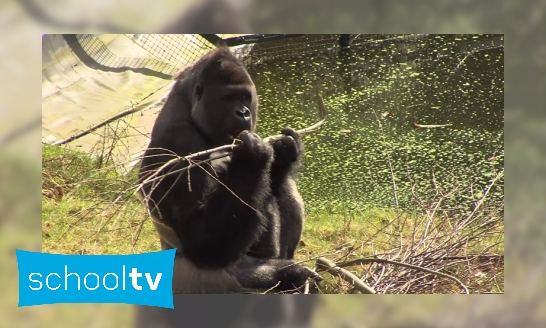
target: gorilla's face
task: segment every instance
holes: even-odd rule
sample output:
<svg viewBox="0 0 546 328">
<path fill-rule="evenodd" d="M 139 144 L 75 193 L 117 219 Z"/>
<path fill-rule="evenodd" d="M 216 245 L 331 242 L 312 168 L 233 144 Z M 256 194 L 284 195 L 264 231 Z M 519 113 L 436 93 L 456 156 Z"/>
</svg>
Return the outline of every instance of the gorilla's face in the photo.
<svg viewBox="0 0 546 328">
<path fill-rule="evenodd" d="M 244 130 L 254 131 L 256 123 L 257 99 L 255 87 L 244 67 L 239 64 L 225 60 L 217 65 L 215 70 L 208 69 L 202 73 L 202 77 L 193 89 L 193 96 L 192 119 L 211 142 L 217 145 L 231 144 L 236 137 Z"/>
</svg>

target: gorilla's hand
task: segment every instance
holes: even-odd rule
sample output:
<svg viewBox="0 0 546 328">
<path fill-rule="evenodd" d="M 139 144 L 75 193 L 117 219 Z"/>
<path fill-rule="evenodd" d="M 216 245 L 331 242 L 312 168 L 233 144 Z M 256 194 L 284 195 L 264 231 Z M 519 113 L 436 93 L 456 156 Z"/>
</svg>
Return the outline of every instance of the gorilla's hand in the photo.
<svg viewBox="0 0 546 328">
<path fill-rule="evenodd" d="M 294 264 L 284 268 L 279 274 L 281 283 L 276 289 L 278 291 L 296 291 L 303 292 L 303 287 L 308 279 L 312 279 L 317 282 L 322 281 L 322 277 L 318 274 L 310 269 L 304 266 L 298 264 Z"/>
<path fill-rule="evenodd" d="M 243 165 L 246 167 L 252 166 L 262 168 L 268 165 L 273 159 L 273 150 L 271 146 L 260 138 L 257 134 L 251 133 L 245 130 L 241 132 L 237 138 L 241 140 L 242 144 L 234 149 L 232 156 L 232 163 L 235 165 Z"/>
<path fill-rule="evenodd" d="M 278 140 L 273 144 L 273 148 L 275 153 L 274 166 L 285 167 L 299 160 L 303 151 L 303 147 L 300 136 L 292 128 L 286 127 L 282 131 L 283 137 L 279 140 Z"/>
</svg>

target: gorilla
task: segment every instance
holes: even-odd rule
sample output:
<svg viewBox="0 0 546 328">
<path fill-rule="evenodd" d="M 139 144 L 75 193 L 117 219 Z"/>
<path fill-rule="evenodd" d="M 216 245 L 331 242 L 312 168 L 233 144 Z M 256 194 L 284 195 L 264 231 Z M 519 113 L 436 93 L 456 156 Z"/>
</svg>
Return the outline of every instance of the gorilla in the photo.
<svg viewBox="0 0 546 328">
<path fill-rule="evenodd" d="M 301 237 L 304 216 L 302 199 L 296 188 L 295 175 L 303 149 L 299 135 L 291 128 L 282 129 L 282 138 L 271 145 L 255 134 L 258 106 L 256 89 L 244 65 L 225 47 L 219 47 L 206 54 L 193 65 L 179 73 L 153 128 L 150 142 L 140 166 L 139 181 L 143 184 L 141 191 L 164 250 L 176 248 L 173 282 L 173 291 L 183 293 L 232 293 L 271 290 L 278 292 L 297 290 L 310 278 L 321 280 L 319 276 L 307 267 L 297 264 L 293 260 L 295 249 Z M 221 152 L 200 156 L 189 163 L 185 160 L 171 161 L 178 156 L 184 156 L 220 146 L 233 144 L 236 139 L 240 142 L 233 150 L 230 156 L 220 156 Z"/>
</svg>

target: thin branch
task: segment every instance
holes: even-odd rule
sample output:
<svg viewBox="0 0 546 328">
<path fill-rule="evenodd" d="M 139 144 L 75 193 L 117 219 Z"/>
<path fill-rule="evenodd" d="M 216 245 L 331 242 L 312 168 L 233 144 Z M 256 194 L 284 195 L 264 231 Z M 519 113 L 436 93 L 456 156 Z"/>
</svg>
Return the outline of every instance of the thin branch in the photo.
<svg viewBox="0 0 546 328">
<path fill-rule="evenodd" d="M 111 117 L 80 132 L 75 134 L 70 137 L 66 139 L 55 142 L 52 144 L 57 146 L 65 144 L 82 137 L 116 120 L 127 115 L 137 112 L 140 109 L 137 109 L 133 108 L 123 111 Z"/>
<path fill-rule="evenodd" d="M 198 163 L 194 162 L 196 166 L 197 166 L 203 170 L 206 173 L 214 180 L 224 187 L 235 197 L 242 203 L 251 209 L 256 212 L 258 212 L 259 211 L 246 202 L 241 198 L 227 186 L 223 183 L 217 178 L 215 177 Z"/>
<path fill-rule="evenodd" d="M 458 71 L 461 66 L 466 60 L 469 56 L 474 54 L 475 52 L 476 51 L 471 51 L 466 54 L 466 55 L 457 65 L 451 74 L 445 81 L 444 84 L 450 80 L 452 76 L 454 76 L 457 71 Z"/>
<path fill-rule="evenodd" d="M 459 280 L 451 275 L 418 266 L 390 260 L 375 258 L 364 258 L 360 259 L 357 259 L 342 263 L 336 265 L 340 267 L 345 267 L 362 264 L 377 263 L 382 263 L 395 265 L 409 268 L 433 274 L 447 278 L 456 282 L 463 289 L 466 294 L 469 294 L 468 288 Z"/>
<path fill-rule="evenodd" d="M 388 163 L 391 176 L 391 179 L 393 187 L 393 191 L 395 202 L 397 213 L 398 215 L 399 209 L 399 204 L 397 192 L 397 188 L 395 180 L 395 177 L 390 156 L 390 154 L 389 150 L 386 151 L 387 161 Z M 376 110 L 372 108 L 372 110 L 377 121 L 381 132 L 381 136 L 385 145 L 387 142 L 385 136 L 380 119 L 375 111 Z"/>
<path fill-rule="evenodd" d="M 468 217 L 464 220 L 462 222 L 459 226 L 460 227 L 464 227 L 470 220 L 477 211 L 481 206 L 485 200 L 488 194 L 491 189 L 495 184 L 497 180 L 501 178 L 504 174 L 504 167 L 495 177 L 491 182 L 481 199 L 479 200 L 474 209 Z"/>
<path fill-rule="evenodd" d="M 296 131 L 298 135 L 303 136 L 310 133 L 315 132 L 323 124 L 326 119 L 328 115 L 323 99 L 319 92 L 317 90 L 317 96 L 319 116 L 321 120 L 315 124 L 306 128 Z M 263 140 L 266 142 L 272 143 L 283 137 L 282 133 L 281 135 L 276 135 L 268 137 Z"/>
<path fill-rule="evenodd" d="M 460 67 L 465 61 L 468 57 L 474 53 L 473 51 L 469 52 L 468 52 L 464 58 L 460 61 L 452 73 L 453 74 L 457 72 L 457 71 Z"/>
<path fill-rule="evenodd" d="M 304 284 L 304 289 L 303 294 L 309 294 L 310 292 L 310 285 L 311 279 L 307 279 L 305 285 Z M 316 266 L 312 269 L 310 269 L 314 272 L 318 271 Z"/>
<path fill-rule="evenodd" d="M 376 294 L 375 290 L 366 284 L 356 276 L 350 272 L 346 270 L 341 268 L 331 261 L 323 257 L 319 257 L 316 262 L 317 262 L 317 267 L 322 266 L 328 272 L 333 275 L 337 275 L 346 281 L 350 283 L 358 290 L 364 294 Z"/>
<path fill-rule="evenodd" d="M 448 127 L 453 125 L 451 123 L 445 124 L 435 124 L 431 125 L 419 124 L 414 122 L 414 127 L 417 128 L 433 128 Z"/>
<path fill-rule="evenodd" d="M 262 294 L 266 294 L 272 291 L 277 287 L 280 285 L 281 281 L 277 282 L 277 284 L 261 293 Z"/>
<path fill-rule="evenodd" d="M 318 106 L 319 116 L 321 120 L 313 125 L 303 129 L 297 130 L 296 133 L 301 136 L 303 136 L 315 132 L 323 124 L 327 117 L 328 113 L 324 104 L 323 99 L 319 93 L 317 93 Z M 228 151 L 233 151 L 239 144 L 241 140 L 235 139 L 239 143 L 226 146 L 223 146 L 208 150 L 206 150 L 190 155 L 184 157 L 187 159 L 193 159 L 200 156 L 207 155 L 211 154 L 218 151 L 225 151 L 227 152 L 214 158 L 217 159 L 225 157 L 232 155 Z M 264 138 L 263 141 L 271 144 L 285 136 L 281 134 Z"/>
</svg>

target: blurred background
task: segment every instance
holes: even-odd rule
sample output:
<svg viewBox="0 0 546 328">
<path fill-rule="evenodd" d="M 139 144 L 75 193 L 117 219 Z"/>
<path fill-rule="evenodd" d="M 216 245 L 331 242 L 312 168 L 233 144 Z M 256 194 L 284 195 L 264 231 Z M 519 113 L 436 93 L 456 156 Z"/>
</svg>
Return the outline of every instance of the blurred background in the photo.
<svg viewBox="0 0 546 328">
<path fill-rule="evenodd" d="M 296 322 L 325 327 L 540 327 L 546 323 L 546 303 L 544 299 L 546 261 L 544 253 L 546 228 L 540 222 L 546 212 L 546 182 L 546 113 L 543 109 L 546 80 L 546 53 L 544 17 L 546 9 L 545 1 L 498 1 L 495 6 L 479 1 L 447 1 L 402 3 L 386 1 L 338 1 L 333 8 L 328 1 L 272 1 L 259 4 L 255 1 L 158 1 L 152 6 L 143 1 L 110 2 L 95 1 L 87 6 L 68 1 L 25 1 L 4 1 L 0 6 L 0 23 L 3 28 L 1 57 L 0 120 L 0 242 L 2 252 L 0 278 L 4 293 L 0 306 L 0 325 L 8 327 L 27 326 L 132 326 L 136 322 L 186 326 L 204 326 L 203 321 L 215 313 L 225 326 L 267 327 L 296 326 Z M 41 246 L 40 194 L 41 124 L 41 99 L 28 93 L 39 93 L 42 88 L 38 78 L 41 38 L 44 33 L 178 33 L 206 32 L 252 33 L 278 33 L 286 30 L 301 33 L 327 33 L 333 31 L 348 33 L 505 33 L 508 52 L 505 61 L 506 86 L 505 145 L 513 155 L 508 157 L 509 174 L 506 209 L 506 295 L 440 296 L 398 296 L 364 297 L 360 295 L 322 295 L 317 299 L 302 298 L 284 299 L 278 297 L 234 300 L 217 298 L 177 298 L 177 312 L 152 309 L 135 312 L 134 307 L 121 305 L 56 305 L 17 309 L 17 272 L 14 248 L 39 251 Z M 314 302 L 310 319 L 296 317 Z"/>
</svg>

